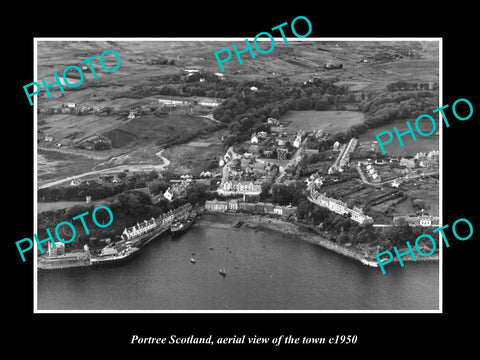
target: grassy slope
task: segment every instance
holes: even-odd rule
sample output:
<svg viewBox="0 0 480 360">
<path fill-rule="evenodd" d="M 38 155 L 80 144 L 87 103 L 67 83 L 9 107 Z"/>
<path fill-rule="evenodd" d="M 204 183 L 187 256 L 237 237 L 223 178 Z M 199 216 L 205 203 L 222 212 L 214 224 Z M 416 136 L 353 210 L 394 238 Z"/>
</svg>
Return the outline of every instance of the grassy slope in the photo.
<svg viewBox="0 0 480 360">
<path fill-rule="evenodd" d="M 188 66 L 199 66 L 211 71 L 219 72 L 219 68 L 213 53 L 220 49 L 230 47 L 234 43 L 240 46 L 240 41 L 150 41 L 146 42 L 124 41 L 111 42 L 91 41 L 38 41 L 38 78 L 45 77 L 48 82 L 53 81 L 53 71 L 61 75 L 67 65 L 79 65 L 79 61 L 97 55 L 93 63 L 99 79 L 93 80 L 91 73 L 85 73 L 85 82 L 88 86 L 77 91 L 66 91 L 63 97 L 52 87 L 53 97 L 48 99 L 42 90 L 38 104 L 55 105 L 71 102 L 82 104 L 109 106 L 126 109 L 156 101 L 154 97 L 139 99 L 116 96 L 129 90 L 132 85 L 160 86 L 159 76 L 176 73 Z M 401 79 L 429 81 L 438 79 L 438 51 L 433 43 L 407 42 L 314 42 L 295 42 L 293 38 L 287 46 L 281 41 L 276 41 L 275 49 L 267 55 L 259 54 L 254 60 L 243 54 L 244 63 L 240 65 L 234 57 L 225 64 L 225 77 L 240 80 L 273 76 L 272 72 L 295 81 L 304 81 L 314 74 L 321 76 L 338 76 L 342 82 L 361 88 L 366 87 L 382 88 L 389 82 Z M 62 138 L 77 131 L 81 137 L 94 133 L 105 133 L 117 128 L 133 132 L 138 136 L 140 143 L 127 144 L 129 150 L 145 145 L 145 140 L 157 141 L 184 134 L 186 129 L 197 131 L 208 125 L 207 119 L 171 117 L 157 118 L 146 116 L 129 123 L 114 116 L 79 116 L 52 115 L 39 117 L 48 136 L 52 131 L 56 138 Z M 418 60 L 402 59 L 394 62 L 376 63 L 359 63 L 365 57 L 379 52 L 390 53 L 407 49 L 417 49 L 422 58 Z M 118 70 L 109 74 L 101 68 L 97 59 L 105 49 L 114 49 L 120 55 L 122 63 Z M 137 63 L 137 58 L 156 58 L 175 59 L 175 66 L 148 65 Z M 327 71 L 322 68 L 328 62 L 343 63 L 345 69 Z M 108 66 L 113 66 L 113 55 L 106 55 L 105 60 Z M 76 167 L 68 167 L 67 172 L 77 172 Z M 152 148 L 147 151 L 153 154 L 157 149 Z"/>
</svg>

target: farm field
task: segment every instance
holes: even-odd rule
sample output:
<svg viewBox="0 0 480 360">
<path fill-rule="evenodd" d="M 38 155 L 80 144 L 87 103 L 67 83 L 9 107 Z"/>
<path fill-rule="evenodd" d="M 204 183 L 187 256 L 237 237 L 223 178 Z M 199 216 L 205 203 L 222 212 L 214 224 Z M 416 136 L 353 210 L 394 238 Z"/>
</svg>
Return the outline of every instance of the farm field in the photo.
<svg viewBox="0 0 480 360">
<path fill-rule="evenodd" d="M 292 122 L 286 127 L 295 130 L 305 129 L 307 131 L 313 131 L 322 129 L 329 134 L 335 134 L 346 130 L 354 125 L 363 123 L 364 119 L 364 114 L 360 112 L 350 111 L 321 111 L 309 110 L 301 111 L 295 110 L 297 111 L 288 111 L 279 119 L 284 122 Z"/>
<path fill-rule="evenodd" d="M 221 170 L 218 166 L 219 159 L 224 155 L 225 151 L 223 145 L 219 139 L 225 132 L 225 130 L 219 130 L 206 135 L 202 135 L 195 138 L 191 141 L 187 143 L 173 146 L 166 149 L 162 155 L 171 161 L 169 168 L 170 170 L 179 174 L 187 174 L 198 175 L 203 171 L 220 172 Z M 215 167 L 212 166 L 214 162 Z"/>
<path fill-rule="evenodd" d="M 43 181 L 66 177 L 88 171 L 95 165 L 98 161 L 85 157 L 71 154 L 67 154 L 54 151 L 44 151 L 41 149 L 37 149 L 37 165 L 38 183 L 40 186 Z"/>
<path fill-rule="evenodd" d="M 84 201 L 67 201 L 45 202 L 40 202 L 40 200 L 37 204 L 37 213 L 39 213 L 47 211 L 63 209 L 67 209 L 72 207 L 76 205 L 83 205 L 87 203 Z M 90 205 L 95 205 L 98 203 L 104 203 L 104 200 L 99 200 L 97 201 L 92 201 L 91 200 Z"/>
</svg>

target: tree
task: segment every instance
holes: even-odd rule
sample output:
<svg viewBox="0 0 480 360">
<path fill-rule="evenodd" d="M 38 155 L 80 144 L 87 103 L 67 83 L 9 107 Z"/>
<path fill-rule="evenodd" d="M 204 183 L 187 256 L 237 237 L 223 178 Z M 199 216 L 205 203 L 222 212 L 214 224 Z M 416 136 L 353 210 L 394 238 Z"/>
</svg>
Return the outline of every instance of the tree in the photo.
<svg viewBox="0 0 480 360">
<path fill-rule="evenodd" d="M 306 219 L 310 217 L 311 216 L 311 212 L 313 209 L 314 204 L 313 204 L 308 200 L 302 200 L 298 202 L 297 207 L 297 214 L 298 218 L 302 219 Z"/>
<path fill-rule="evenodd" d="M 151 194 L 153 195 L 157 195 L 164 192 L 168 189 L 169 185 L 169 184 L 167 181 L 163 180 L 157 180 L 149 183 L 148 187 Z"/>
<path fill-rule="evenodd" d="M 158 178 L 159 177 L 159 173 L 157 171 L 153 170 L 148 173 L 147 178 L 148 181 L 152 181 Z"/>
<path fill-rule="evenodd" d="M 135 182 L 134 187 L 136 189 L 141 188 L 145 188 L 146 186 L 146 182 L 143 180 L 139 180 Z"/>
<path fill-rule="evenodd" d="M 280 116 L 281 115 L 279 110 L 278 108 L 274 108 L 271 112 L 271 117 L 278 119 Z"/>
<path fill-rule="evenodd" d="M 261 200 L 265 200 L 269 196 L 269 192 L 271 184 L 268 182 L 263 182 L 261 185 L 261 189 L 260 198 Z"/>
<path fill-rule="evenodd" d="M 329 105 L 328 101 L 320 99 L 315 102 L 315 107 L 314 105 L 315 110 L 319 111 L 326 110 L 328 109 Z"/>
</svg>

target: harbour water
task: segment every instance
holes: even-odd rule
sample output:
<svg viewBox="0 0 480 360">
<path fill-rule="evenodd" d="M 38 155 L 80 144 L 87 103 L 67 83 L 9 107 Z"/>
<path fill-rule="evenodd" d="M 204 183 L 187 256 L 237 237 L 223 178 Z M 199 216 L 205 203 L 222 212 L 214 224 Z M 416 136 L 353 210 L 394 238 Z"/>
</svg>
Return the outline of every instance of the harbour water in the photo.
<svg viewBox="0 0 480 360">
<path fill-rule="evenodd" d="M 255 231 L 250 229 L 229 229 L 212 227 L 202 222 L 194 224 L 189 231 L 176 238 L 164 236 L 155 240 L 140 250 L 140 254 L 124 265 L 97 269 L 93 268 L 68 269 L 38 272 L 37 304 L 39 310 L 437 310 L 439 306 L 439 262 L 408 262 L 403 268 L 393 263 L 384 276 L 378 268 L 370 267 L 293 236 L 274 232 Z M 225 268 L 226 276 L 220 276 L 219 271 Z"/>
</svg>

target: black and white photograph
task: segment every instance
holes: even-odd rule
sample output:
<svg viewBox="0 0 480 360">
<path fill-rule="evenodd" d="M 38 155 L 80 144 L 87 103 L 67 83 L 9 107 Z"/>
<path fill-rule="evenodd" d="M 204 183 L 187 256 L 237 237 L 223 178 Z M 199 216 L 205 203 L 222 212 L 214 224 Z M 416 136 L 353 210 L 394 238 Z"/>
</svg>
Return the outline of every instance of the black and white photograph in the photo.
<svg viewBox="0 0 480 360">
<path fill-rule="evenodd" d="M 36 39 L 38 92 L 36 99 L 37 236 L 41 240 L 53 236 L 36 249 L 36 298 L 38 311 L 72 310 L 233 311 L 358 311 L 401 310 L 440 311 L 440 288 L 439 233 L 431 234 L 440 225 L 440 154 L 441 129 L 436 118 L 415 120 L 439 107 L 441 39 L 374 39 L 264 38 L 246 39 Z M 395 256 L 394 247 L 402 254 L 409 250 L 406 240 L 415 248 L 408 254 Z M 254 59 L 246 45 L 259 49 Z M 415 243 L 421 234 L 433 235 Z"/>
<path fill-rule="evenodd" d="M 467 328 L 474 317 L 478 246 L 477 175 L 478 100 L 475 35 L 477 22 L 472 4 L 443 4 L 339 2 L 250 4 L 224 3 L 193 3 L 29 4 L 8 14 L 15 22 L 3 21 L 4 124 L 2 216 L 5 269 L 6 351 L 22 355 L 31 347 L 35 357 L 53 359 L 78 353 L 88 357 L 176 358 L 248 356 L 255 358 L 285 355 L 339 359 L 370 356 L 436 357 L 449 351 L 469 353 L 476 345 L 476 331 Z"/>
</svg>

